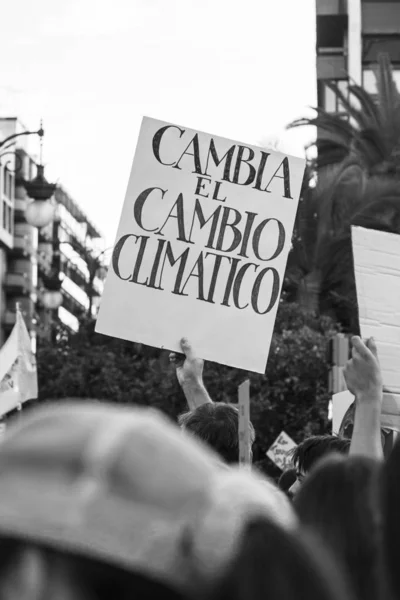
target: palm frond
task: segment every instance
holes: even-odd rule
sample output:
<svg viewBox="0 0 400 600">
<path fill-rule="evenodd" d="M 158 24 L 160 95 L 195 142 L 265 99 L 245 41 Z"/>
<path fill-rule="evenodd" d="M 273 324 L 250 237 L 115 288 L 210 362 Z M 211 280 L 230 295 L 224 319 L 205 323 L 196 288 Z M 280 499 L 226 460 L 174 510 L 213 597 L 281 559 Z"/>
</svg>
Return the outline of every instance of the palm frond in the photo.
<svg viewBox="0 0 400 600">
<path fill-rule="evenodd" d="M 357 85 L 350 85 L 349 88 L 349 92 L 354 99 L 358 102 L 360 106 L 359 111 L 364 113 L 365 127 L 369 128 L 373 127 L 380 128 L 380 119 L 379 108 L 375 102 L 373 97 L 362 87 Z"/>
<path fill-rule="evenodd" d="M 365 127 L 370 127 L 372 122 L 378 122 L 379 118 L 379 115 L 374 102 L 372 98 L 362 87 L 354 85 L 350 85 L 348 89 L 349 93 L 348 96 L 344 94 L 336 83 L 328 82 L 325 84 L 333 91 L 343 107 L 344 116 L 342 118 L 348 119 L 348 117 L 356 123 L 351 124 L 352 130 L 361 130 Z M 360 107 L 356 106 L 353 101 L 353 95 L 358 101 Z"/>
<path fill-rule="evenodd" d="M 400 95 L 394 80 L 392 68 L 387 55 L 380 55 L 376 69 L 377 85 L 377 97 L 373 96 L 359 85 L 349 85 L 348 94 L 343 92 L 335 82 L 326 82 L 327 87 L 333 92 L 343 108 L 343 114 L 329 113 L 321 108 L 315 108 L 315 117 L 297 119 L 288 125 L 288 129 L 297 127 L 310 126 L 316 127 L 318 131 L 318 140 L 317 144 L 318 158 L 314 159 L 314 168 L 318 169 L 330 162 L 337 162 L 352 153 L 358 154 L 361 162 L 365 164 L 368 171 L 373 173 L 377 168 L 383 173 L 383 166 L 392 172 L 400 170 Z M 321 144 L 321 140 L 330 141 L 325 146 Z"/>
<path fill-rule="evenodd" d="M 351 221 L 352 225 L 383 231 L 390 233 L 400 234 L 400 195 L 396 196 L 388 196 L 381 198 L 375 199 L 364 206 L 354 214 Z"/>
</svg>

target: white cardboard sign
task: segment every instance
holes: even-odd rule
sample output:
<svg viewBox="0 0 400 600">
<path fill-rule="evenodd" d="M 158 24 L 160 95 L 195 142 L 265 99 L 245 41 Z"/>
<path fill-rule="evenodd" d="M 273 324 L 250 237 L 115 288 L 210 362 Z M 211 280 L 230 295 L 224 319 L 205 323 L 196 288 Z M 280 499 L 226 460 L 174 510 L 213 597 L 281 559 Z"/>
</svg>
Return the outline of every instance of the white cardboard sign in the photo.
<svg viewBox="0 0 400 600">
<path fill-rule="evenodd" d="M 332 398 L 332 434 L 338 434 L 344 417 L 347 411 L 353 402 L 355 397 L 347 390 L 334 394 Z"/>
<path fill-rule="evenodd" d="M 305 165 L 305 160 L 144 117 L 140 133 L 110 267 L 101 303 L 96 330 L 103 334 L 180 352 L 180 338 L 188 337 L 202 358 L 242 369 L 263 373 L 265 369 L 288 255 Z"/>
<path fill-rule="evenodd" d="M 295 442 L 283 431 L 278 437 L 267 452 L 267 456 L 273 462 L 283 471 L 290 466 L 292 459 L 292 452 L 297 446 Z"/>
<path fill-rule="evenodd" d="M 360 329 L 363 338 L 375 337 L 377 345 L 385 389 L 392 393 L 400 394 L 400 242 L 400 235 L 356 227 L 352 227 L 352 238 L 355 274 L 359 312 Z"/>
<path fill-rule="evenodd" d="M 381 428 L 390 430 L 400 432 L 400 394 L 384 393 L 383 397 L 381 417 Z M 349 391 L 345 391 L 333 395 L 332 401 L 333 405 L 333 417 L 332 430 L 333 434 L 338 434 L 344 417 L 348 409 L 354 401 L 354 397 Z"/>
</svg>

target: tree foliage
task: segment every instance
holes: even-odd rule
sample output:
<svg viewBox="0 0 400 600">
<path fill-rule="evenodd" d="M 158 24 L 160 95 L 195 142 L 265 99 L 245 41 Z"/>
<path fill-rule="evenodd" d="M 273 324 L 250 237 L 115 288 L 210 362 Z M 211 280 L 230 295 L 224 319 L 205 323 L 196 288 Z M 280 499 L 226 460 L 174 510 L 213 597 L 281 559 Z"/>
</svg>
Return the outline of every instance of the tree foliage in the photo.
<svg viewBox="0 0 400 600">
<path fill-rule="evenodd" d="M 324 432 L 327 428 L 328 392 L 328 368 L 326 358 L 327 340 L 337 329 L 329 318 L 315 316 L 303 311 L 295 304 L 281 301 L 265 376 L 258 375 L 212 363 L 206 365 L 204 375 L 205 383 L 214 401 L 237 402 L 237 386 L 247 378 L 251 380 L 251 417 L 257 432 L 256 459 L 265 458 L 265 452 L 283 429 L 297 442 L 307 434 Z M 185 399 L 168 360 L 168 352 L 103 336 L 94 332 L 94 323 L 85 321 L 76 335 L 60 335 L 57 345 L 43 340 L 38 349 L 39 401 L 53 401 L 64 398 L 93 398 L 117 403 L 150 406 L 160 409 L 174 419 L 187 408 Z"/>
<path fill-rule="evenodd" d="M 372 96 L 360 86 L 350 85 L 347 98 L 335 83 L 328 84 L 341 102 L 343 112 L 333 114 L 317 108 L 315 118 L 305 118 L 292 123 L 292 127 L 312 125 L 317 127 L 318 135 L 316 142 L 317 156 L 309 162 L 307 177 L 299 205 L 292 247 L 289 257 L 285 286 L 289 298 L 297 300 L 304 306 L 328 315 L 340 322 L 346 331 L 356 333 L 358 328 L 358 318 L 351 238 L 351 226 L 358 226 L 400 234 L 400 164 L 399 159 L 400 137 L 400 95 L 394 82 L 392 68 L 387 56 L 382 55 L 376 68 L 377 94 Z"/>
</svg>

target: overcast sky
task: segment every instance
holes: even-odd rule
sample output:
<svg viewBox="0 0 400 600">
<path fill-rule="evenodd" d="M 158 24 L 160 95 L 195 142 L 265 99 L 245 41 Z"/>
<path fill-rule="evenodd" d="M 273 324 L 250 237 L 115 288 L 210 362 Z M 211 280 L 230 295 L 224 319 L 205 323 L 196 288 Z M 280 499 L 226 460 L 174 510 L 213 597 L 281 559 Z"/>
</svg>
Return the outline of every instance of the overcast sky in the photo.
<svg viewBox="0 0 400 600">
<path fill-rule="evenodd" d="M 315 0 L 67 0 L 11 0 L 2 6 L 0 25 L 0 116 L 17 116 L 30 128 L 37 128 L 43 116 L 46 133 L 44 155 L 48 176 L 59 180 L 106 235 L 106 245 L 113 244 L 142 116 L 150 116 L 252 144 L 261 143 L 266 140 L 279 140 L 284 151 L 302 156 L 304 144 L 310 139 L 310 131 L 284 132 L 285 125 L 295 118 L 309 113 L 307 107 L 316 104 L 315 59 Z M 36 149 L 34 139 L 30 148 Z"/>
</svg>

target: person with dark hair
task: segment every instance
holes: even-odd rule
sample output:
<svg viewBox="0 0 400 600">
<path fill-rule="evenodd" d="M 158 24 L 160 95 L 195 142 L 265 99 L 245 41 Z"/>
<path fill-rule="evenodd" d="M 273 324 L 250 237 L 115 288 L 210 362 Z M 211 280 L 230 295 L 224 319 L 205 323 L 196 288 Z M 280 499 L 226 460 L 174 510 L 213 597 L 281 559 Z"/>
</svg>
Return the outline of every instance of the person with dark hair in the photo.
<svg viewBox="0 0 400 600">
<path fill-rule="evenodd" d="M 236 553 L 211 600 L 348 600 L 352 599 L 342 572 L 318 540 L 311 539 L 294 531 L 288 531 L 266 518 L 256 518 L 248 521 L 242 534 Z"/>
<path fill-rule="evenodd" d="M 346 573 L 355 595 L 360 600 L 379 600 L 383 591 L 382 560 L 381 504 L 379 494 L 380 461 L 360 456 L 345 457 L 340 455 L 332 456 L 326 458 L 312 471 L 294 499 L 294 506 L 302 524 L 314 533 L 318 534 Z"/>
<path fill-rule="evenodd" d="M 395 444 L 393 449 L 383 467 L 382 487 L 383 507 L 383 538 L 385 565 L 387 573 L 393 592 L 393 596 L 396 600 L 400 600 L 400 574 L 399 563 L 400 515 L 399 511 L 400 503 L 400 440 L 398 439 Z"/>
<path fill-rule="evenodd" d="M 235 464 L 239 462 L 239 415 L 237 407 L 222 402 L 214 403 L 209 396 L 203 382 L 203 375 L 204 361 L 198 358 L 188 340 L 183 337 L 181 344 L 183 355 L 170 354 L 170 362 L 175 365 L 178 380 L 185 394 L 190 410 L 180 416 L 179 423 L 184 430 L 194 435 L 210 446 L 222 459 L 227 464 Z M 252 446 L 256 437 L 253 425 L 250 422 L 250 442 Z"/>
<path fill-rule="evenodd" d="M 298 492 L 305 478 L 316 464 L 323 458 L 333 453 L 348 454 L 350 449 L 350 440 L 332 435 L 322 435 L 318 436 L 312 436 L 306 439 L 295 448 L 292 459 L 296 473 L 296 480 L 288 492 L 293 496 Z"/>
<path fill-rule="evenodd" d="M 283 472 L 279 479 L 278 484 L 279 489 L 280 489 L 286 494 L 290 496 L 289 491 L 292 486 L 296 482 L 297 476 L 297 472 L 295 468 L 289 468 Z"/>
<path fill-rule="evenodd" d="M 198 407 L 194 410 L 186 413 L 179 417 L 179 423 L 184 430 L 196 436 L 207 444 L 228 464 L 236 464 L 239 460 L 239 430 L 238 422 L 239 418 L 238 409 L 231 405 L 223 403 L 207 403 Z M 252 424 L 250 430 L 250 440 L 251 446 L 254 442 L 255 434 Z"/>
<path fill-rule="evenodd" d="M 163 582 L 154 580 L 131 570 L 83 555 L 79 556 L 73 553 L 61 552 L 56 549 L 19 540 L 0 537 L 0 597 L 13 600 L 131 600 L 133 596 L 137 600 L 152 600 L 158 598 L 165 600 L 186 600 L 186 596 L 171 588 Z"/>
</svg>

